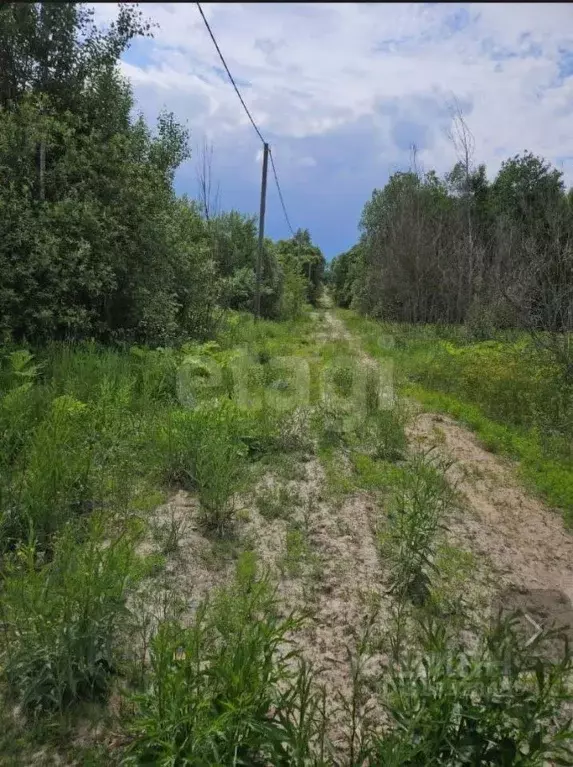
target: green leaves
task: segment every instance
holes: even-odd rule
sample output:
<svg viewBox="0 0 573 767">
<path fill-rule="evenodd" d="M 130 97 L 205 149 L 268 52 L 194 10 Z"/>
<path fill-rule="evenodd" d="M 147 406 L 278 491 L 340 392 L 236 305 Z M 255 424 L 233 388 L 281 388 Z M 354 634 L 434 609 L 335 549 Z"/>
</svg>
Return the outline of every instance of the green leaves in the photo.
<svg viewBox="0 0 573 767">
<path fill-rule="evenodd" d="M 311 765 L 312 741 L 317 734 L 319 697 L 312 689 L 312 673 L 292 648 L 289 637 L 301 626 L 301 617 L 293 614 L 281 619 L 278 614 L 279 604 L 267 577 L 258 578 L 252 554 L 245 553 L 239 560 L 234 582 L 217 592 L 211 600 L 200 604 L 190 629 L 170 621 L 161 624 L 153 642 L 151 669 L 145 692 L 134 699 L 138 707 L 132 728 L 135 736 L 125 764 L 238 765 Z"/>
<path fill-rule="evenodd" d="M 52 561 L 44 565 L 34 545 L 20 546 L 12 556 L 5 558 L 2 575 L 2 605 L 0 641 L 1 672 L 17 699 L 27 711 L 36 714 L 55 710 L 61 712 L 80 700 L 97 698 L 107 692 L 111 675 L 117 672 L 116 646 L 127 614 L 125 604 L 128 589 L 141 574 L 134 551 L 139 531 L 134 528 L 110 539 L 101 518 L 94 516 L 83 530 L 68 524 L 55 539 Z"/>
<path fill-rule="evenodd" d="M 387 709 L 395 723 L 395 729 L 387 738 L 378 740 L 376 751 L 380 763 L 458 767 L 462 765 L 516 765 L 541 766 L 548 763 L 571 764 L 571 744 L 573 737 L 569 722 L 562 716 L 561 706 L 572 698 L 567 689 L 567 679 L 571 671 L 571 662 L 568 655 L 555 665 L 541 660 L 532 647 L 526 648 L 521 645 L 511 618 L 496 624 L 481 639 L 477 648 L 472 652 L 461 649 L 435 620 L 425 619 L 423 626 L 422 655 L 413 652 L 403 660 L 399 669 L 393 670 L 386 684 Z M 399 762 L 392 761 L 399 754 Z"/>
<path fill-rule="evenodd" d="M 424 604 L 429 595 L 439 530 L 443 525 L 447 514 L 454 506 L 454 495 L 444 475 L 447 466 L 426 453 L 411 457 L 406 471 L 402 474 L 390 504 L 387 523 L 382 527 L 379 538 L 382 554 L 389 560 L 391 568 L 390 579 L 392 593 L 399 599 L 409 598 L 416 604 Z"/>
</svg>

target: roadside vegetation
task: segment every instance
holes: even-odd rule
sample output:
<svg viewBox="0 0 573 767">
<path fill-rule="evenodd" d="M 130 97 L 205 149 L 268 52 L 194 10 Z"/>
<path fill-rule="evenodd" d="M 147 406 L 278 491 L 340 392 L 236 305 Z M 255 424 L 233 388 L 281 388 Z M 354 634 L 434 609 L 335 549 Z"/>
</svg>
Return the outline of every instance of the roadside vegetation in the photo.
<svg viewBox="0 0 573 767">
<path fill-rule="evenodd" d="M 568 696 L 569 658 L 551 662 L 537 649 L 545 634 L 526 646 L 518 627 L 508 621 L 475 624 L 464 608 L 462 593 L 473 566 L 467 554 L 448 545 L 443 533 L 459 499 L 445 478 L 449 467 L 431 453 L 410 453 L 403 431 L 410 417 L 405 405 L 382 411 L 352 396 L 347 369 L 359 352 L 346 338 L 333 338 L 323 310 L 306 310 L 296 322 L 254 322 L 250 316 L 230 313 L 216 341 L 168 349 L 133 348 L 123 351 L 90 345 L 54 346 L 35 357 L 11 352 L 3 358 L 2 426 L 10 451 L 3 455 L 1 652 L 5 764 L 23 763 L 42 747 L 47 764 L 56 752 L 79 763 L 158 764 L 474 764 L 539 764 L 566 751 L 570 734 L 560 712 Z M 374 504 L 370 528 L 352 530 L 338 517 L 339 535 L 372 537 L 381 568 L 380 580 L 363 599 L 362 623 L 352 627 L 344 646 L 347 668 L 336 691 L 309 649 L 307 636 L 323 600 L 328 601 L 335 566 L 317 537 L 317 522 L 358 496 Z M 180 568 L 188 525 L 216 552 L 208 567 L 226 575 L 202 597 L 166 587 L 168 570 Z M 313 387 L 308 405 L 288 401 L 295 380 L 284 356 L 308 360 L 312 378 L 331 381 Z M 164 517 L 160 528 L 156 511 L 177 490 L 196 500 L 196 511 L 180 520 Z M 278 528 L 281 542 L 271 558 L 261 546 Z M 256 515 L 260 539 L 247 535 Z M 149 594 L 161 590 L 160 604 Z"/>
<path fill-rule="evenodd" d="M 520 458 L 523 470 L 551 501 L 568 511 L 572 492 L 566 447 L 571 437 L 569 389 L 555 352 L 559 328 L 546 329 L 552 348 L 530 347 L 523 327 L 487 342 L 467 335 L 467 325 L 428 325 L 429 316 L 384 324 L 347 309 L 333 311 L 324 286 L 325 259 L 306 230 L 265 246 L 261 320 L 253 317 L 257 222 L 234 211 L 220 212 L 213 197 L 208 147 L 203 154 L 199 200 L 177 198 L 173 188 L 174 171 L 188 155 L 187 134 L 172 115 L 161 114 L 155 133 L 132 115 L 133 97 L 116 64 L 130 41 L 153 30 L 134 6 L 122 6 L 116 23 L 102 33 L 82 5 L 5 3 L 0 9 L 0 42 L 6 55 L 0 79 L 0 165 L 6 182 L 0 194 L 0 764 L 325 766 L 402 765 L 536 765 L 573 763 L 573 731 L 567 718 L 571 697 L 571 660 L 562 628 L 531 627 L 523 617 L 493 608 L 496 589 L 483 576 L 477 555 L 452 535 L 457 516 L 471 513 L 437 444 L 423 449 L 408 438 L 415 410 L 404 393 L 470 422 L 494 448 Z M 395 388 L 386 386 L 376 362 L 393 361 Z M 325 276 L 337 301 L 336 264 Z"/>
<path fill-rule="evenodd" d="M 528 151 L 505 160 L 492 182 L 487 178 L 485 166 L 476 164 L 473 136 L 460 109 L 455 105 L 452 111 L 452 141 L 459 160 L 441 179 L 434 171 L 419 172 L 414 156 L 412 170 L 393 174 L 384 188 L 375 190 L 363 210 L 358 244 L 331 262 L 327 277 L 336 304 L 348 313 L 340 315 L 363 340 L 370 355 L 394 360 L 404 391 L 434 410 L 446 412 L 474 427 L 488 448 L 520 460 L 523 478 L 552 505 L 562 509 L 568 523 L 573 519 L 572 445 L 573 441 L 573 195 L 565 187 L 562 172 Z"/>
<path fill-rule="evenodd" d="M 363 341 L 370 354 L 381 360 L 393 361 L 396 381 L 403 394 L 415 398 L 431 411 L 447 413 L 474 429 L 488 449 L 519 461 L 519 471 L 529 487 L 543 496 L 549 504 L 561 510 L 567 523 L 573 523 L 573 388 L 564 378 L 562 370 L 549 351 L 538 347 L 527 333 L 519 330 L 494 331 L 489 341 L 476 340 L 465 326 L 416 325 L 375 321 L 341 309 L 340 316 Z"/>
</svg>

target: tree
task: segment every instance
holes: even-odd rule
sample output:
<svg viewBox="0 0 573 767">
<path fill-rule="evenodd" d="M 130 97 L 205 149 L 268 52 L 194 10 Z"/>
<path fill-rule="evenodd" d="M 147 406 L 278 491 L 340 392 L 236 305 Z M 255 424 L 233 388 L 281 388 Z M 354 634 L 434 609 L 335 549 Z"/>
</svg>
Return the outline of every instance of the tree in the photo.
<svg viewBox="0 0 573 767">
<path fill-rule="evenodd" d="M 188 155 L 188 134 L 169 113 L 160 114 L 154 136 L 141 118 L 131 122 L 133 100 L 130 88 L 117 72 L 117 58 L 134 35 L 147 32 L 134 6 L 123 7 L 115 24 L 104 35 L 93 26 L 90 13 L 80 6 L 66 4 L 30 5 L 7 3 L 0 9 L 0 36 L 5 64 L 0 85 L 0 169 L 4 183 L 0 191 L 0 329 L 16 338 L 39 341 L 51 338 L 95 336 L 105 339 L 131 337 L 162 342 L 180 333 L 204 333 L 207 316 L 213 316 L 213 291 L 197 292 L 189 282 L 205 279 L 210 270 L 207 234 L 198 214 L 176 200 L 172 185 L 176 168 Z M 195 231 L 195 241 L 186 241 L 177 231 L 191 228 Z M 190 306 L 191 297 L 203 304 L 201 312 Z M 185 268 L 184 259 L 195 266 L 194 274 Z M 38 169 L 38 147 L 42 147 L 43 161 Z M 189 217 L 198 219 L 190 226 Z"/>
<path fill-rule="evenodd" d="M 362 249 L 360 243 L 331 260 L 330 269 L 330 286 L 336 304 L 344 308 L 350 307 L 354 297 L 355 287 L 354 283 L 357 278 L 357 274 L 359 263 L 362 253 Z"/>
<path fill-rule="evenodd" d="M 277 254 L 282 263 L 290 263 L 289 268 L 297 269 L 305 278 L 306 286 L 306 299 L 315 306 L 321 292 L 326 262 L 321 250 L 313 244 L 308 230 L 299 229 L 291 239 L 277 241 Z"/>
<path fill-rule="evenodd" d="M 484 165 L 473 166 L 473 145 L 462 115 L 457 113 L 455 142 L 461 158 L 442 180 L 431 170 L 423 176 L 416 171 L 393 173 L 383 189 L 375 189 L 370 200 L 365 204 L 361 220 L 360 258 L 356 259 L 351 282 L 348 278 L 348 257 L 345 253 L 332 264 L 331 275 L 337 301 L 373 315 L 410 322 L 465 322 L 483 338 L 497 326 L 520 325 L 536 336 L 565 370 L 570 370 L 563 332 L 573 328 L 573 209 L 570 192 L 566 196 L 560 172 L 532 154 L 517 155 L 504 162 L 493 184 L 489 183 Z"/>
</svg>

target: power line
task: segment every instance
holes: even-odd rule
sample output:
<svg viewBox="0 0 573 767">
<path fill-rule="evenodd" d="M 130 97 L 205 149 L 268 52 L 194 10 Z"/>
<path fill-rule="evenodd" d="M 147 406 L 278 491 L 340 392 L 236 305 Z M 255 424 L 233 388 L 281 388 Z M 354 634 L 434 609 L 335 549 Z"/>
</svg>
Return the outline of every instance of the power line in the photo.
<svg viewBox="0 0 573 767">
<path fill-rule="evenodd" d="M 199 2 L 195 2 L 223 65 L 242 105 L 251 123 L 263 145 L 267 144 L 255 122 L 244 101 L 224 58 Z M 272 153 L 269 146 L 269 152 L 273 174 L 285 219 L 291 234 L 294 238 L 294 231 L 289 219 L 281 189 Z"/>
<path fill-rule="evenodd" d="M 215 38 L 199 2 L 196 3 L 196 4 L 211 38 L 226 71 L 245 111 L 250 121 L 263 144 L 266 143 L 262 135 L 248 109 L 234 80 L 227 65 Z"/>
<path fill-rule="evenodd" d="M 280 201 L 287 224 L 292 236 L 295 234 L 290 222 L 284 201 L 275 166 L 272 152 L 269 148 L 269 153 L 274 177 L 278 192 Z"/>
</svg>

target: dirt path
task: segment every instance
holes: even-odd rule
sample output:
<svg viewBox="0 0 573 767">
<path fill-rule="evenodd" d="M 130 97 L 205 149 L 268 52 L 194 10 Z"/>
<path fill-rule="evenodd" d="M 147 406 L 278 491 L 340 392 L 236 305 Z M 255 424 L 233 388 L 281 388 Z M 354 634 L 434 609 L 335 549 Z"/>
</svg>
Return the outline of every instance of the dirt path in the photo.
<svg viewBox="0 0 573 767">
<path fill-rule="evenodd" d="M 299 478 L 286 481 L 270 470 L 251 494 L 238 503 L 245 511 L 241 521 L 240 547 L 252 546 L 263 563 L 277 578 L 285 612 L 293 608 L 305 608 L 313 615 L 307 629 L 296 639 L 306 657 L 322 669 L 319 676 L 326 689 L 330 715 L 330 734 L 335 742 L 340 739 L 344 717 L 337 709 L 338 692 L 350 695 L 352 674 L 347 651 L 354 649 L 366 618 L 376 606 L 381 627 L 388 623 L 390 600 L 386 593 L 386 579 L 374 532 L 377 509 L 370 493 L 354 490 L 336 503 L 329 493 L 324 469 L 317 457 L 310 457 L 298 466 Z M 457 548 L 474 554 L 477 566 L 467 598 L 487 611 L 501 590 L 506 604 L 523 607 L 542 625 L 555 618 L 573 622 L 570 600 L 573 596 L 573 538 L 564 530 L 561 518 L 528 493 L 519 484 L 512 465 L 482 448 L 473 434 L 448 417 L 420 412 L 407 431 L 411 450 L 433 448 L 454 461 L 447 474 L 465 499 L 462 509 L 449 520 L 447 538 Z M 233 570 L 233 557 L 223 556 L 199 531 L 196 500 L 181 491 L 161 511 L 164 520 L 185 519 L 185 528 L 176 558 L 167 566 L 165 592 L 183 595 L 189 608 L 215 586 L 228 580 Z M 318 343 L 346 341 L 363 364 L 377 364 L 362 349 L 360 343 L 326 305 L 314 315 Z M 279 482 L 297 502 L 284 516 L 270 520 L 262 516 L 254 500 L 263 487 L 271 488 Z M 285 567 L 289 533 L 297 523 L 307 550 L 296 573 Z M 381 651 L 370 659 L 373 669 L 387 660 Z"/>
<path fill-rule="evenodd" d="M 562 611 L 573 598 L 573 537 L 565 529 L 560 515 L 547 507 L 538 499 L 527 493 L 516 477 L 515 465 L 483 449 L 475 435 L 450 418 L 435 414 L 423 413 L 418 415 L 409 432 L 411 444 L 427 447 L 434 444 L 437 451 L 455 461 L 448 473 L 452 481 L 465 498 L 464 508 L 450 523 L 450 533 L 458 543 L 474 552 L 483 566 L 489 567 L 491 579 L 498 590 L 504 589 L 523 593 L 545 590 L 547 606 L 555 603 L 555 610 Z"/>
<path fill-rule="evenodd" d="M 458 546 L 475 554 L 481 572 L 477 575 L 482 593 L 485 589 L 493 600 L 497 592 L 508 607 L 518 607 L 528 610 L 541 623 L 573 624 L 573 536 L 565 529 L 561 516 L 526 491 L 516 476 L 516 466 L 483 448 L 474 434 L 451 418 L 431 413 L 419 413 L 407 432 L 411 449 L 433 447 L 436 452 L 454 462 L 447 475 L 464 498 L 463 508 L 449 523 L 449 538 Z M 324 317 L 336 335 L 351 341 L 352 337 L 339 320 L 327 311 Z"/>
</svg>

